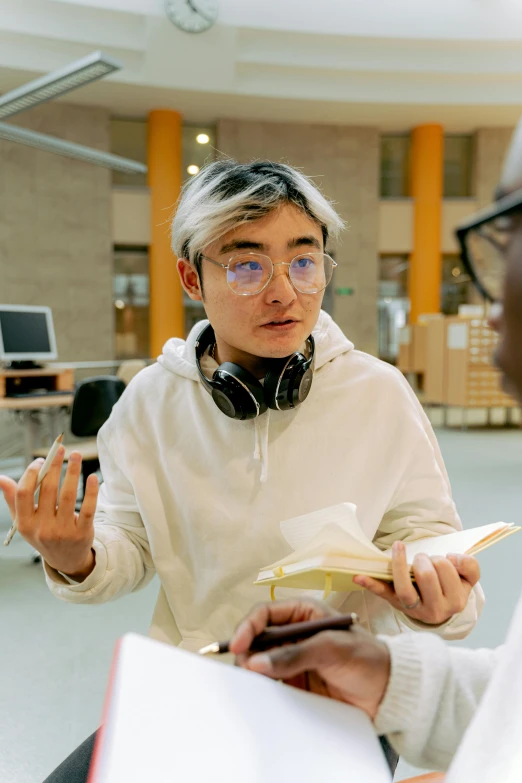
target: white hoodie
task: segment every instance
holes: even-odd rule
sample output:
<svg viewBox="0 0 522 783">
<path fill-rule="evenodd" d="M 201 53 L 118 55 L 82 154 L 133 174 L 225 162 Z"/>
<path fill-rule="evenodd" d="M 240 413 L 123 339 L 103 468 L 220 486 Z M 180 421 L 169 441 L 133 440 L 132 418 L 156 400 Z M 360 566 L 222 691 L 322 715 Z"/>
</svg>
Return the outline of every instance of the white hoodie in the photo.
<svg viewBox="0 0 522 783">
<path fill-rule="evenodd" d="M 440 452 L 428 420 L 403 376 L 392 367 L 356 350 L 326 313 L 322 312 L 315 330 L 316 360 L 312 389 L 305 403 L 290 412 L 270 411 L 253 421 L 234 421 L 221 413 L 199 380 L 195 362 L 195 342 L 206 322 L 195 325 L 186 342 L 176 338 L 167 341 L 158 363 L 140 372 L 131 382 L 97 437 L 103 478 L 95 519 L 96 566 L 82 584 L 72 584 L 46 565 L 47 581 L 52 592 L 62 599 L 79 603 L 102 603 L 146 586 L 156 571 L 162 583 L 150 632 L 155 638 L 194 650 L 216 639 L 227 638 L 254 603 L 269 599 L 268 589 L 252 585 L 261 567 L 283 558 L 291 550 L 280 532 L 280 521 L 345 501 L 356 503 L 362 530 L 382 548 L 391 547 L 394 540 L 412 541 L 422 537 L 449 533 L 461 528 Z M 363 624 L 375 633 L 398 634 L 403 623 L 416 630 L 427 626 L 408 619 L 371 593 L 334 594 L 329 601 L 347 611 L 357 611 Z M 484 601 L 479 587 L 473 591 L 466 609 L 437 630 L 446 638 L 462 638 L 472 630 Z M 208 375 L 217 364 L 207 355 L 203 366 Z"/>
</svg>

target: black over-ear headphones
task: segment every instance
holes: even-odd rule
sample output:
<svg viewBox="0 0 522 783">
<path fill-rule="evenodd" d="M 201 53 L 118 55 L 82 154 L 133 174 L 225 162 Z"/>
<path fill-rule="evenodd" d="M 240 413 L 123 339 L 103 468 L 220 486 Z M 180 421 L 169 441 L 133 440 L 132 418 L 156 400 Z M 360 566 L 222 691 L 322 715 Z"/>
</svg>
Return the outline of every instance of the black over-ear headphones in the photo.
<svg viewBox="0 0 522 783">
<path fill-rule="evenodd" d="M 218 408 L 228 417 L 239 420 L 252 419 L 264 413 L 269 408 L 276 410 L 288 410 L 294 408 L 306 399 L 312 385 L 315 354 L 314 338 L 311 334 L 307 341 L 310 356 L 306 358 L 302 353 L 297 352 L 283 359 L 271 360 L 263 384 L 249 372 L 237 364 L 230 362 L 223 363 L 214 371 L 212 379 L 207 378 L 201 367 L 200 359 L 215 342 L 214 330 L 209 324 L 201 332 L 195 345 L 196 365 L 203 384 L 214 400 Z"/>
</svg>

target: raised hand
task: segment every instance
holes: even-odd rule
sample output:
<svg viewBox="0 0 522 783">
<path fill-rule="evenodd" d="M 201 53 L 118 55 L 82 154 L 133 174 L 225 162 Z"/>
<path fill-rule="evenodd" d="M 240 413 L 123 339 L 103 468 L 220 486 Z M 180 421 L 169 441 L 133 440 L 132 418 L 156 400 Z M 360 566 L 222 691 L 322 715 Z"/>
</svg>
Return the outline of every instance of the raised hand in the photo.
<svg viewBox="0 0 522 783">
<path fill-rule="evenodd" d="M 81 581 L 94 569 L 95 559 L 92 545 L 94 537 L 94 517 L 98 492 L 98 482 L 95 475 L 89 476 L 80 512 L 76 513 L 75 508 L 82 458 L 77 451 L 70 455 L 67 470 L 60 490 L 59 486 L 65 450 L 61 446 L 47 475 L 41 484 L 38 502 L 35 506 L 34 498 L 37 479 L 43 460 L 35 460 L 27 469 L 18 483 L 5 476 L 0 476 L 0 488 L 3 492 L 13 520 L 16 518 L 19 532 L 42 556 L 51 567 Z"/>
</svg>

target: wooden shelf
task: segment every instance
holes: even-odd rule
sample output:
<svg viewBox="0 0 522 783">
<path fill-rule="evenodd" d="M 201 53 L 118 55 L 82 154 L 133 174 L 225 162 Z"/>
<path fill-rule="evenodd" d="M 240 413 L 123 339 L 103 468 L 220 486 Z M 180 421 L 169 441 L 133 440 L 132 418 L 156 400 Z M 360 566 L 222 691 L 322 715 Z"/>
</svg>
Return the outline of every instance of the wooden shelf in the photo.
<svg viewBox="0 0 522 783">
<path fill-rule="evenodd" d="M 48 367 L 47 368 L 28 370 L 8 370 L 0 369 L 0 399 L 5 398 L 10 398 L 10 395 L 17 393 L 28 393 L 37 388 L 49 391 L 60 391 L 72 393 L 74 390 L 74 370 L 70 368 L 67 369 Z"/>
</svg>

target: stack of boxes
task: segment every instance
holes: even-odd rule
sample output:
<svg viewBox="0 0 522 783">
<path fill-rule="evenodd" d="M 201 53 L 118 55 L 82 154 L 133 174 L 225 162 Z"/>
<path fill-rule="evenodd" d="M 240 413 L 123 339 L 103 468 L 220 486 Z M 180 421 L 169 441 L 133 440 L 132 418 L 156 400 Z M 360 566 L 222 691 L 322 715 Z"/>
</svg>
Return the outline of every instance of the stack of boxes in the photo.
<svg viewBox="0 0 522 783">
<path fill-rule="evenodd" d="M 484 318 L 473 315 L 446 316 L 434 315 L 420 318 L 418 324 L 403 328 L 398 366 L 405 374 L 416 373 L 422 376 L 422 399 L 426 404 L 473 408 L 511 408 L 516 406 L 514 400 L 502 391 L 500 372 L 493 366 L 493 355 L 498 339 Z"/>
</svg>

